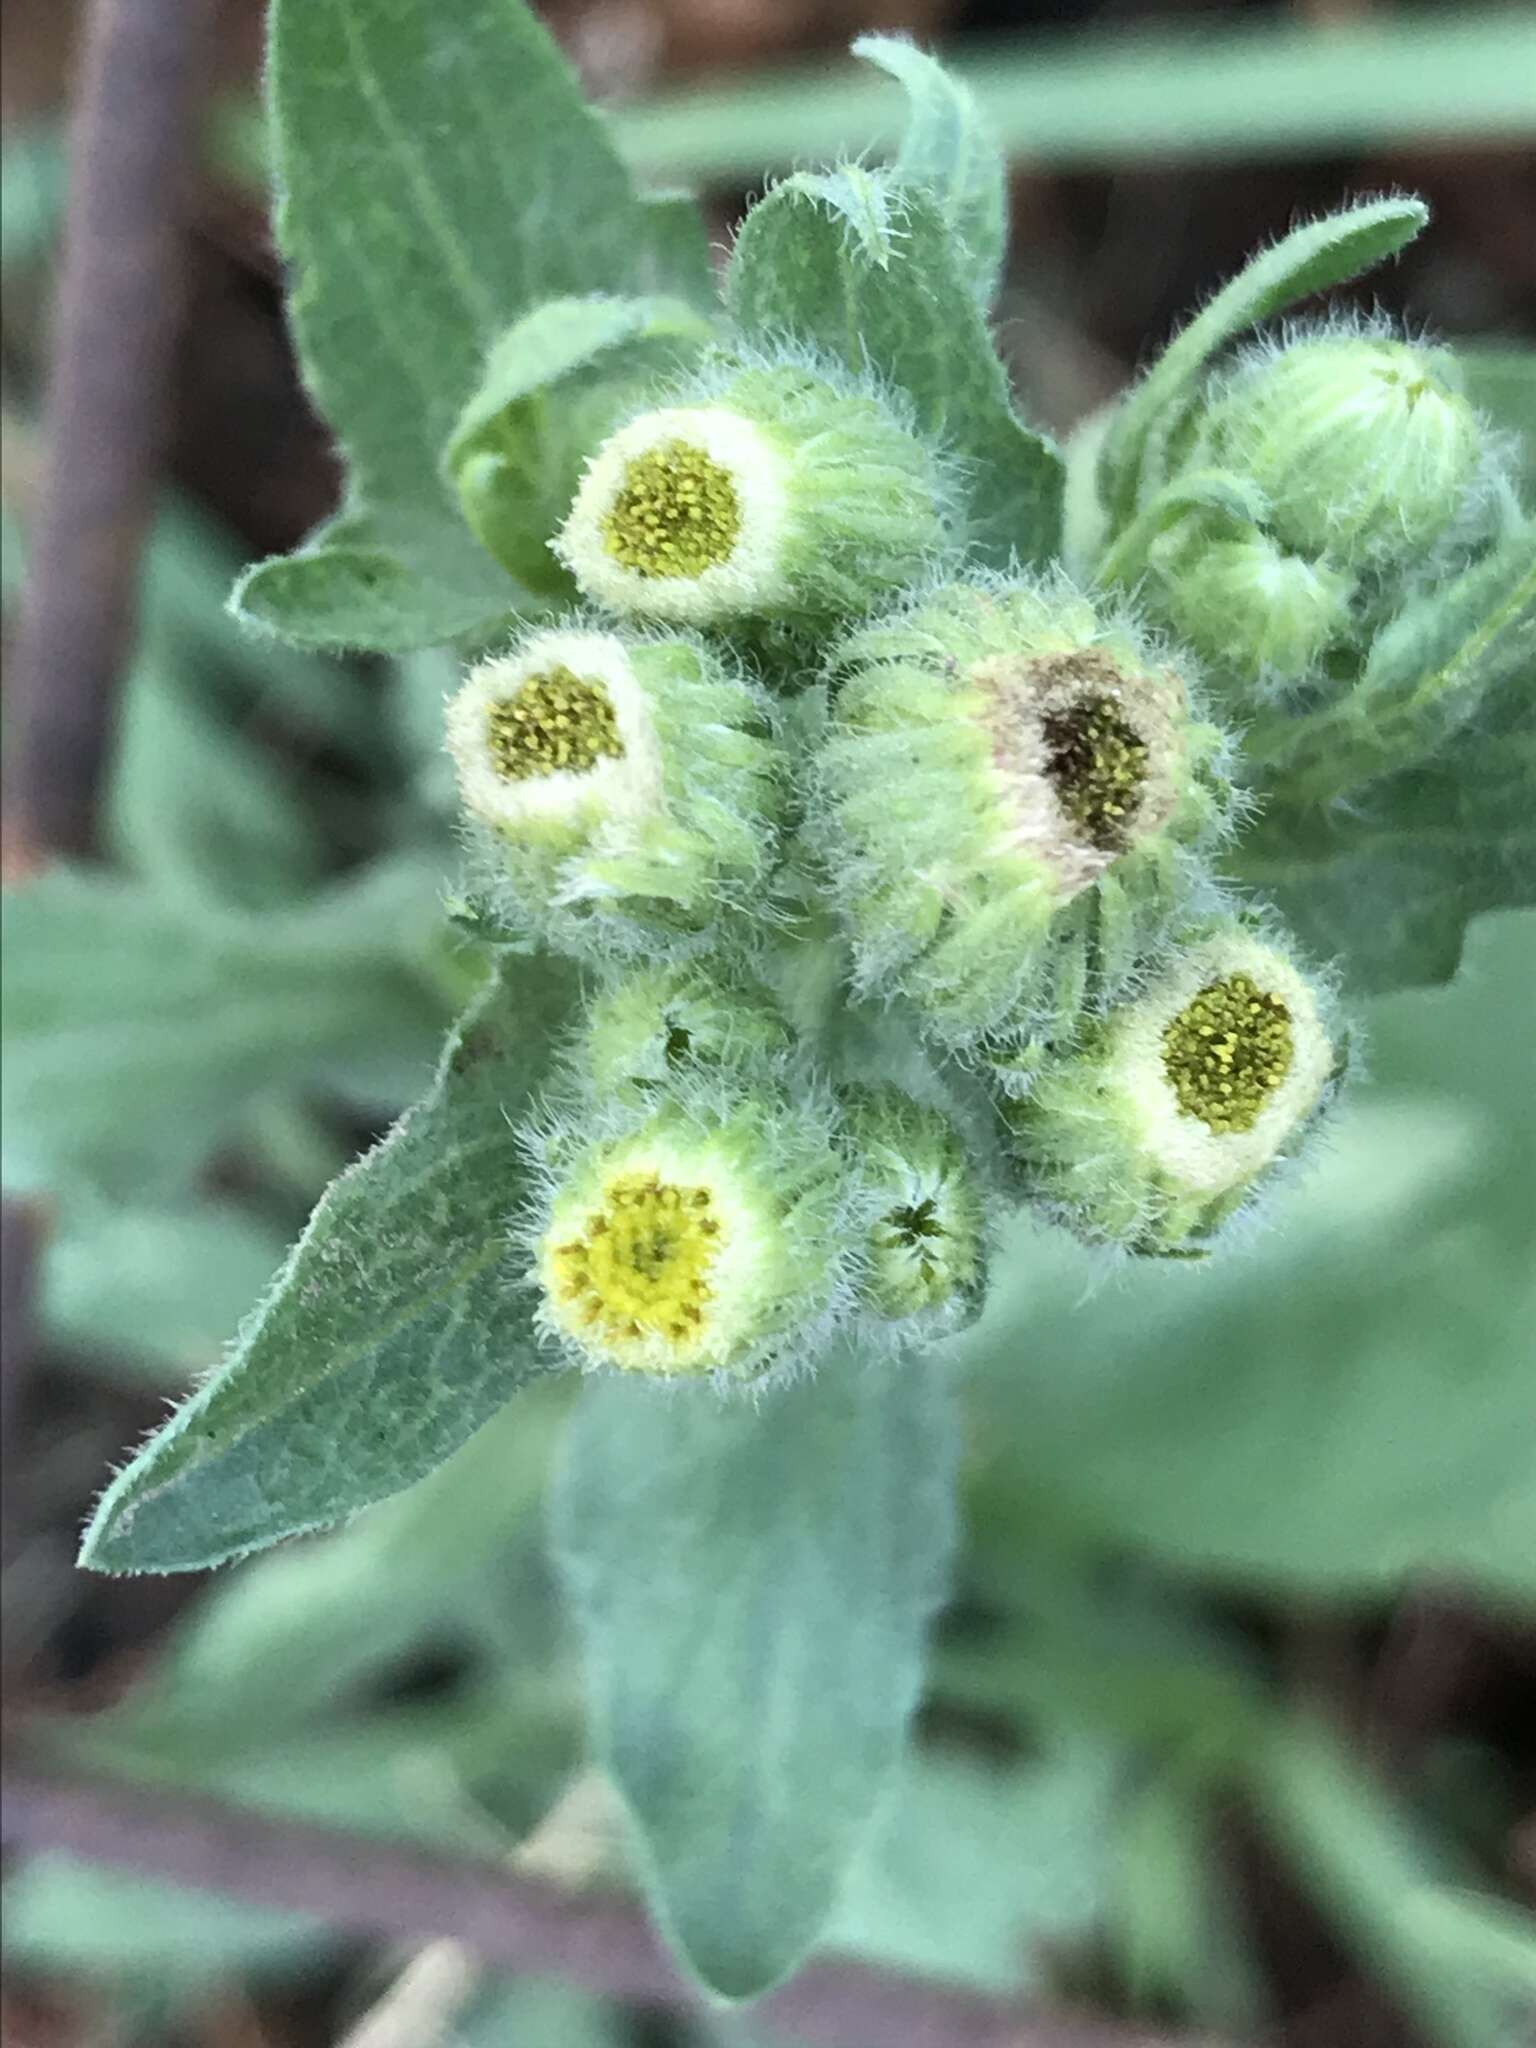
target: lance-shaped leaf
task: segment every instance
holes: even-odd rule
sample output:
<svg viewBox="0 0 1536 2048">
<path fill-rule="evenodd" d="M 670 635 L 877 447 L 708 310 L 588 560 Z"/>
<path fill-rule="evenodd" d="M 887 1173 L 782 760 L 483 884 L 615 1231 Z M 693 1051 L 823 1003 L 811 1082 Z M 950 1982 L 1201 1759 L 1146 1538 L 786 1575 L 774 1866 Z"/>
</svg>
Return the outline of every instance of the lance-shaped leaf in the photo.
<svg viewBox="0 0 1536 2048">
<path fill-rule="evenodd" d="M 748 214 L 738 237 L 726 284 L 729 307 L 740 326 L 755 339 L 791 334 L 840 358 L 861 374 L 873 371 L 908 394 L 920 426 L 960 459 L 968 503 L 971 545 L 980 560 L 1004 568 L 1015 553 L 1024 563 L 1045 564 L 1059 551 L 1064 464 L 1052 442 L 1024 426 L 1013 411 L 1006 377 L 970 288 L 966 257 L 940 200 L 925 189 L 904 187 L 888 175 L 849 165 L 831 174 L 796 174 L 777 187 Z"/>
<path fill-rule="evenodd" d="M 424 600 L 398 587 L 405 571 L 471 600 L 496 573 L 469 532 L 439 474 L 439 454 L 494 342 L 523 310 L 547 296 L 594 291 L 667 292 L 705 305 L 711 292 L 703 226 L 675 196 L 652 201 L 640 195 L 549 33 L 521 0 L 464 0 L 449 12 L 403 0 L 277 0 L 272 11 L 270 76 L 280 244 L 291 269 L 291 319 L 308 385 L 347 456 L 351 500 L 377 522 L 373 558 L 333 561 L 285 581 L 267 564 L 241 600 L 259 621 L 315 644 L 407 645 L 400 613 L 414 618 Z M 354 613 L 370 575 L 380 579 L 381 638 L 364 642 Z M 321 622 L 347 598 L 344 636 L 328 637 Z M 516 587 L 503 576 L 505 610 L 517 602 Z"/>
<path fill-rule="evenodd" d="M 530 1326 L 531 1303 L 510 1266 L 507 1232 L 520 1200 L 521 1162 L 516 1125 L 547 1069 L 553 1037 L 574 992 L 569 969 L 525 958 L 506 965 L 450 1041 L 433 1090 L 378 1147 L 334 1182 L 224 1367 L 178 1411 L 107 1491 L 86 1536 L 81 1561 L 105 1571 L 169 1571 L 213 1564 L 303 1531 L 332 1524 L 425 1476 L 545 1365 Z"/>
<path fill-rule="evenodd" d="M 1007 229 L 1007 179 L 1003 156 L 967 85 L 907 39 L 866 34 L 853 42 L 853 53 L 899 80 L 910 102 L 907 125 L 893 167 L 903 183 L 925 186 L 939 200 L 968 259 L 973 291 L 984 310 L 995 296 L 1005 253 Z"/>
<path fill-rule="evenodd" d="M 894 1363 L 838 1348 L 814 1377 L 753 1401 L 722 1401 L 709 1386 L 670 1391 L 614 1379 L 593 1382 L 578 1413 L 556 1500 L 556 1547 L 585 1645 L 594 1743 L 636 1820 L 642 1874 L 658 1917 L 687 1963 L 711 1990 L 730 1998 L 754 1997 L 793 1969 L 821 1933 L 895 1766 L 919 1684 L 925 1627 L 941 1593 L 952 1537 L 955 1447 L 951 1387 L 929 1360 Z"/>
<path fill-rule="evenodd" d="M 1172 341 L 1122 407 L 1100 452 L 1100 489 L 1115 528 L 1125 523 L 1138 502 L 1154 439 L 1166 439 L 1171 416 L 1176 418 L 1202 370 L 1227 343 L 1248 329 L 1317 293 L 1349 281 L 1400 251 L 1427 224 L 1428 208 L 1416 198 L 1392 198 L 1368 202 L 1298 228 L 1253 258 Z"/>
</svg>

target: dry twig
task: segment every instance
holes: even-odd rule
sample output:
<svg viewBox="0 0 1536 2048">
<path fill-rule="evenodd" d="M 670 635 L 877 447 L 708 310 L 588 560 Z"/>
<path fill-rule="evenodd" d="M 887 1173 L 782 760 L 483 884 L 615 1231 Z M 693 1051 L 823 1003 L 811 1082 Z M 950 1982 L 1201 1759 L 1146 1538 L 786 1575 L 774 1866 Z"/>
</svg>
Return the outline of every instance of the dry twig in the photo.
<svg viewBox="0 0 1536 2048">
<path fill-rule="evenodd" d="M 339 1930 L 395 1938 L 453 1937 L 496 1967 L 560 1975 L 598 1994 L 676 2009 L 697 2004 L 638 1908 L 626 1898 L 578 1893 L 489 1863 L 450 1857 L 231 1807 L 200 1797 L 19 1768 L 7 1776 L 3 1794 L 4 1839 L 18 1849 L 60 1851 L 271 1907 L 308 1913 Z M 812 1965 L 754 2010 L 754 2023 L 818 2048 L 1126 2048 L 1218 2048 L 1133 2027 L 1064 2016 L 1033 2015 L 1016 2004 L 852 1963 L 829 1961 Z"/>
</svg>

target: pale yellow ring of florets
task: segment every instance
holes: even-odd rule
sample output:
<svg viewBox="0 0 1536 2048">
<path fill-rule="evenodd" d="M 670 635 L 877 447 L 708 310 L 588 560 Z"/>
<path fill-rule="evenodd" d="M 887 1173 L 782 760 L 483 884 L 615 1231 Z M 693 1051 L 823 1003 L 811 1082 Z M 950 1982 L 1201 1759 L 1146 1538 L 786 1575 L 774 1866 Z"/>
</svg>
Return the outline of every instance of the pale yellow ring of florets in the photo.
<svg viewBox="0 0 1536 2048">
<path fill-rule="evenodd" d="M 990 657 L 971 668 L 969 680 L 984 703 L 983 722 L 993 706 L 1007 725 L 993 747 L 992 768 L 1003 802 L 1005 824 L 1001 844 L 1008 852 L 1022 851 L 1042 861 L 1054 874 L 1063 903 L 1082 892 L 1131 848 L 1166 824 L 1176 807 L 1184 780 L 1184 724 L 1189 710 L 1183 688 L 1174 673 L 1133 669 L 1117 658 L 1113 666 L 1127 671 L 1114 686 L 1096 678 L 1060 680 L 1033 689 L 1027 680 L 1032 665 L 1098 649 L 1066 646 L 1039 655 Z M 1062 802 L 1051 774 L 1044 721 L 1051 715 L 1108 697 L 1147 749 L 1145 773 L 1125 848 L 1100 848 L 1087 843 Z"/>
<path fill-rule="evenodd" d="M 788 600 L 781 546 L 788 509 L 789 481 L 786 457 L 759 426 L 739 414 L 719 407 L 668 408 L 649 413 L 612 435 L 591 459 L 555 548 L 584 593 L 611 608 L 684 623 L 705 623 L 728 615 L 775 608 Z M 618 561 L 606 548 L 605 521 L 625 485 L 630 463 L 651 450 L 677 440 L 696 448 L 728 474 L 736 494 L 741 527 L 730 556 L 694 577 L 651 577 Z"/>
<path fill-rule="evenodd" d="M 742 1352 L 762 1334 L 757 1324 L 766 1296 L 764 1280 L 784 1258 L 773 1222 L 745 1191 L 719 1148 L 705 1139 L 695 1147 L 652 1135 L 609 1152 L 599 1172 L 557 1198 L 538 1248 L 538 1267 L 543 1299 L 539 1317 L 546 1327 L 593 1357 L 622 1369 L 668 1374 L 732 1369 Z M 584 1236 L 604 1209 L 614 1185 L 636 1175 L 653 1175 L 662 1183 L 707 1189 L 720 1234 L 708 1274 L 709 1304 L 698 1332 L 686 1343 L 655 1333 L 614 1341 L 588 1325 L 561 1296 L 555 1252 L 574 1238 Z"/>
<path fill-rule="evenodd" d="M 1168 1177 L 1189 1193 L 1216 1196 L 1248 1183 L 1273 1161 L 1291 1134 L 1313 1112 L 1334 1067 L 1336 1053 L 1323 1026 L 1311 988 L 1290 962 L 1260 939 L 1244 934 L 1221 934 L 1192 948 L 1163 979 L 1135 1002 L 1117 1032 L 1109 1063 L 1109 1078 L 1136 1121 L 1138 1144 Z M 1237 973 L 1246 974 L 1258 988 L 1283 1000 L 1289 1013 L 1293 1048 L 1289 1070 L 1248 1131 L 1213 1132 L 1201 1119 L 1182 1110 L 1164 1067 L 1163 1034 L 1171 1022 L 1206 985 Z"/>
<path fill-rule="evenodd" d="M 462 799 L 469 812 L 494 829 L 515 833 L 522 826 L 640 815 L 658 810 L 663 802 L 661 755 L 650 703 L 622 642 L 613 635 L 576 629 L 556 629 L 533 636 L 516 654 L 493 657 L 477 664 L 446 708 L 447 747 L 455 762 Z M 622 757 L 601 757 L 589 767 L 512 780 L 498 771 L 490 745 L 488 719 L 492 705 L 514 699 L 523 686 L 559 667 L 604 686 L 612 704 Z"/>
</svg>

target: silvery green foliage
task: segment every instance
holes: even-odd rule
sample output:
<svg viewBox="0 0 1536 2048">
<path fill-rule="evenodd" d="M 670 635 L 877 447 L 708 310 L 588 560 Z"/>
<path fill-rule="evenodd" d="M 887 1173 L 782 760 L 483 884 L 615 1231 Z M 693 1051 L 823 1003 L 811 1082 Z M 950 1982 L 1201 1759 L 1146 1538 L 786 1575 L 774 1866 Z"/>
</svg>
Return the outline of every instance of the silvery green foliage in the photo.
<svg viewBox="0 0 1536 2048">
<path fill-rule="evenodd" d="M 1533 554 L 1506 447 L 1439 356 L 1441 428 L 1389 486 L 1312 503 L 1268 379 L 1327 373 L 1309 405 L 1329 432 L 1331 378 L 1410 346 L 1372 331 L 1248 339 L 1256 326 L 1395 253 L 1425 224 L 1418 201 L 1367 201 L 1267 249 L 1183 331 L 1071 462 L 1020 417 L 986 322 L 1001 258 L 1004 173 L 964 94 L 907 44 L 860 44 L 910 95 L 910 128 L 893 164 L 797 174 L 766 192 L 742 222 L 718 297 L 691 207 L 638 193 L 535 16 L 510 0 L 275 0 L 271 73 L 295 334 L 310 384 L 348 459 L 348 508 L 295 556 L 248 571 L 233 603 L 248 625 L 303 647 L 456 648 L 453 758 L 472 843 L 464 920 L 492 961 L 423 1101 L 333 1186 L 224 1363 L 112 1484 L 87 1535 L 86 1561 L 107 1571 L 183 1570 L 338 1521 L 438 1468 L 526 1384 L 591 1367 L 560 1487 L 556 1542 L 588 1666 L 594 1745 L 635 1821 L 637 1872 L 689 1966 L 716 1993 L 746 1998 L 792 1971 L 826 1924 L 896 1768 L 953 1539 L 954 1358 L 1031 1359 L 1029 1213 L 1133 1252 L 1208 1253 L 1327 1112 L 1341 1043 L 1328 991 L 1448 979 L 1473 912 L 1534 897 L 1528 802 Z M 1248 1003 L 1287 1002 L 1308 1085 L 1239 1158 L 1211 1107 L 1229 1076 L 1274 1108 L 1231 1023 Z M 90 1036 L 49 1048 L 46 993 L 20 979 L 21 1099 L 92 1069 Z M 296 912 L 284 930 L 295 1064 L 332 1050 L 332 1017 L 305 977 L 325 931 Z M 221 926 L 183 970 L 189 997 L 146 1002 L 141 1045 L 155 1048 L 247 942 Z M 1133 814 L 1164 731 L 1136 723 L 1154 677 L 1174 676 L 1165 800 L 1139 839 Z M 1163 1059 L 1163 1123 L 1206 1118 L 1200 1143 L 1150 1151 L 1135 1088 Z M 210 1095 L 246 1085 L 249 1036 L 224 1004 Z M 84 954 L 115 928 L 82 882 L 54 882 Z M 1283 589 L 1287 607 L 1226 642 L 1212 623 L 1255 587 Z M 1105 1481 L 1123 1524 L 1143 1506 L 1135 1447 Z M 1263 931 L 1264 956 L 1227 947 L 1197 987 L 1212 931 Z M 346 957 L 356 976 L 394 970 L 374 926 Z M 902 866 L 901 821 L 922 817 L 922 861 Z M 1198 1004 L 1220 983 L 1208 1060 Z M 445 953 L 435 986 L 476 971 Z"/>
</svg>

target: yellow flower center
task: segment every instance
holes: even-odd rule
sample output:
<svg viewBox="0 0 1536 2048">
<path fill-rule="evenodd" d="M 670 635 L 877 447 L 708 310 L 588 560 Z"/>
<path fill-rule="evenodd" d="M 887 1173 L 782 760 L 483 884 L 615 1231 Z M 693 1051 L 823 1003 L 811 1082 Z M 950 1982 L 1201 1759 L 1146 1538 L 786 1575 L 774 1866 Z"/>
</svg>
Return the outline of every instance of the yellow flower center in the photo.
<svg viewBox="0 0 1536 2048">
<path fill-rule="evenodd" d="M 561 664 L 545 675 L 533 677 L 511 697 L 491 703 L 487 715 L 488 746 L 498 775 L 511 782 L 562 772 L 586 772 L 602 757 L 623 758 L 624 751 L 611 698 L 602 683 L 580 677 Z"/>
<path fill-rule="evenodd" d="M 720 1225 L 709 1188 L 664 1182 L 653 1171 L 621 1175 L 607 1185 L 601 1207 L 587 1220 L 583 1234 L 557 1246 L 552 1257 L 556 1293 L 593 1337 L 613 1348 L 621 1364 L 626 1348 L 656 1337 L 682 1348 L 700 1336 L 712 1295 L 710 1278 L 719 1247 Z"/>
<path fill-rule="evenodd" d="M 681 440 L 671 440 L 642 453 L 627 464 L 622 486 L 603 521 L 605 550 L 624 566 L 648 577 L 695 577 L 730 558 L 741 532 L 741 510 L 737 490 L 729 472 L 698 448 Z"/>
<path fill-rule="evenodd" d="M 1260 988 L 1247 974 L 1235 973 L 1205 986 L 1165 1028 L 1162 1041 L 1164 1070 L 1184 1113 L 1202 1120 L 1215 1134 L 1250 1131 L 1276 1089 L 1285 1081 L 1295 1054 L 1290 1010 L 1281 998 Z"/>
</svg>

